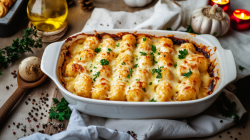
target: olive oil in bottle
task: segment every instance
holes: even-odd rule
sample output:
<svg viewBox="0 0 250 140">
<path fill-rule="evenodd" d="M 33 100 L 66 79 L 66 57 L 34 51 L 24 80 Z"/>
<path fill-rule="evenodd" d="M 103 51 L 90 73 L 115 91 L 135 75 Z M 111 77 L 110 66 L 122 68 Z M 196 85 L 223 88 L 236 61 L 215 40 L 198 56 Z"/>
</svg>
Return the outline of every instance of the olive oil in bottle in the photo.
<svg viewBox="0 0 250 140">
<path fill-rule="evenodd" d="M 42 31 L 47 32 L 53 31 L 59 29 L 63 24 L 66 19 L 68 12 L 68 8 L 66 0 L 29 0 L 28 7 L 27 5 L 27 10 L 28 18 L 37 29 Z"/>
</svg>

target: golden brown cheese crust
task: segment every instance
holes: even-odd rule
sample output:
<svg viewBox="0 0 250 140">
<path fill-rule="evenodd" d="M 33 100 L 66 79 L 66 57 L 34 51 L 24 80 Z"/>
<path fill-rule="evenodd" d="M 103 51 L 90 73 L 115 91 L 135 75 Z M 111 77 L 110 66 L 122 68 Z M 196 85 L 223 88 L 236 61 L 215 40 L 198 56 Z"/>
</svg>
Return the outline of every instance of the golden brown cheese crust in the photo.
<svg viewBox="0 0 250 140">
<path fill-rule="evenodd" d="M 194 100 L 208 96 L 211 90 L 209 88 L 213 79 L 210 75 L 209 68 L 211 65 L 210 59 L 202 53 L 198 52 L 194 45 L 185 41 L 179 45 L 173 38 L 161 37 L 156 37 L 143 34 L 138 35 L 126 33 L 121 36 L 118 36 L 106 34 L 100 36 L 96 35 L 83 35 L 83 38 L 72 43 L 68 48 L 68 54 L 65 58 L 64 66 L 62 68 L 63 75 L 62 82 L 65 88 L 76 95 L 88 98 L 103 100 L 122 101 L 148 101 L 153 100 L 158 102 L 175 101 L 181 101 Z M 178 59 L 179 52 L 187 49 L 188 53 L 184 59 Z M 193 73 L 188 76 L 183 76 L 191 71 Z"/>
</svg>

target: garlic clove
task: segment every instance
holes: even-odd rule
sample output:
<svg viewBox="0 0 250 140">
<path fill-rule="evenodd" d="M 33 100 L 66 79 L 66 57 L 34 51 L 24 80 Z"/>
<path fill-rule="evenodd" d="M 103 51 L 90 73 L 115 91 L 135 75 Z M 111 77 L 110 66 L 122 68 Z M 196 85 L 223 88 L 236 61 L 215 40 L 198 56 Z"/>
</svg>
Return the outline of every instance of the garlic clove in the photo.
<svg viewBox="0 0 250 140">
<path fill-rule="evenodd" d="M 201 26 L 204 16 L 200 16 L 201 14 L 202 13 L 198 14 L 196 16 L 196 14 L 192 17 L 193 19 L 192 18 L 193 22 L 191 22 L 192 30 L 193 28 L 194 32 L 199 33 Z"/>
<path fill-rule="evenodd" d="M 229 20 L 229 16 L 228 15 L 221 21 L 221 25 L 222 31 L 225 31 L 221 33 L 223 34 L 220 35 L 222 35 L 226 34 L 229 29 L 230 25 L 230 22 L 228 22 Z"/>
<path fill-rule="evenodd" d="M 201 25 L 201 31 L 200 29 L 201 34 L 209 34 L 210 32 L 211 27 L 212 23 L 212 20 L 210 18 L 206 17 L 204 17 Z"/>
<path fill-rule="evenodd" d="M 221 25 L 219 20 L 213 19 L 212 23 L 212 27 L 210 33 L 212 35 L 216 36 L 216 37 L 220 35 L 221 33 Z"/>
</svg>

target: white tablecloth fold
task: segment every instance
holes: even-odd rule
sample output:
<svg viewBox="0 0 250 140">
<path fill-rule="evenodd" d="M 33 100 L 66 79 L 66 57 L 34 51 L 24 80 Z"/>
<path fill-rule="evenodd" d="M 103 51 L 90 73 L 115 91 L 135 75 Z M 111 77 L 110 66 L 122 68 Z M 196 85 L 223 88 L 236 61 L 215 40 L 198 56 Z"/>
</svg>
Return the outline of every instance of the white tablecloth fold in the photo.
<svg viewBox="0 0 250 140">
<path fill-rule="evenodd" d="M 37 133 L 21 139 L 22 140 L 31 140 L 35 139 L 40 140 L 78 140 L 82 139 L 95 140 L 103 139 L 116 140 L 125 140 L 134 139 L 125 132 L 130 131 L 134 131 L 137 135 L 137 140 L 158 139 L 162 139 L 185 138 L 210 136 L 228 128 L 234 124 L 232 118 L 225 118 L 218 112 L 215 104 L 214 104 L 201 114 L 188 118 L 178 120 L 162 119 L 149 119 L 135 120 L 113 119 L 102 118 L 80 113 L 73 107 L 69 105 L 72 111 L 72 113 L 67 130 L 51 136 L 45 134 Z M 166 29 L 166 27 L 170 27 L 174 30 L 185 31 L 186 24 L 189 24 L 192 11 L 199 7 L 207 4 L 207 0 L 194 0 L 180 1 L 182 8 L 179 7 L 170 1 L 166 0 L 164 1 L 159 1 L 154 7 L 144 10 L 132 13 L 120 11 L 118 12 L 114 12 L 101 8 L 95 8 L 90 19 L 87 22 L 82 31 L 98 29 L 156 29 L 154 30 Z M 238 79 L 250 74 L 250 55 L 245 55 L 250 52 L 250 41 L 249 39 L 250 31 L 238 32 L 231 29 L 227 35 L 218 38 L 224 48 L 232 50 L 236 61 L 237 66 L 242 65 L 247 69 L 241 71 L 237 69 L 238 74 L 237 79 Z M 231 101 L 235 101 L 237 105 L 236 110 L 237 115 L 241 118 L 246 111 L 240 102 L 234 94 L 225 90 L 226 95 Z M 242 7 L 246 6 L 250 7 L 250 4 L 242 5 Z M 230 6 L 234 6 L 234 1 L 232 1 Z M 238 1 L 235 5 L 239 6 Z M 220 98 L 216 101 L 219 102 Z"/>
</svg>

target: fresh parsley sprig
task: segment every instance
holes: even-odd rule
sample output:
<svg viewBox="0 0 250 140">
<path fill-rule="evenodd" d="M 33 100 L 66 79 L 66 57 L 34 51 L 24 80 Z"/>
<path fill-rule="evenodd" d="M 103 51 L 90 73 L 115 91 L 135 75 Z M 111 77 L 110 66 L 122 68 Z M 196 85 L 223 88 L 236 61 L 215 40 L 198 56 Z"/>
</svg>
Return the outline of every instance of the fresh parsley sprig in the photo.
<svg viewBox="0 0 250 140">
<path fill-rule="evenodd" d="M 241 66 L 240 67 L 239 65 L 239 68 L 242 72 L 245 68 Z"/>
<path fill-rule="evenodd" d="M 101 52 L 101 48 L 95 48 L 94 52 L 95 51 L 97 53 Z"/>
<path fill-rule="evenodd" d="M 153 44 L 151 49 L 155 54 L 156 50 L 156 46 L 154 45 Z"/>
<path fill-rule="evenodd" d="M 146 56 L 148 54 L 144 52 L 138 52 L 141 53 L 141 56 Z"/>
<path fill-rule="evenodd" d="M 151 102 L 156 102 L 158 101 L 154 100 L 154 98 L 149 101 Z"/>
<path fill-rule="evenodd" d="M 35 28 L 28 28 L 25 30 L 24 31 L 24 35 L 20 38 L 22 39 L 17 38 L 13 40 L 13 42 L 10 46 L 6 46 L 5 48 L 0 49 L 0 68 L 7 68 L 8 64 L 15 61 L 19 59 L 22 53 L 29 52 L 33 53 L 32 48 L 42 48 L 42 39 L 40 38 L 38 38 L 37 33 L 36 26 L 33 27 Z M 33 39 L 33 37 L 31 36 L 33 36 L 38 39 Z M 0 71 L 1 74 L 0 75 L 3 73 Z"/>
<path fill-rule="evenodd" d="M 109 61 L 105 59 L 101 59 L 100 61 L 101 65 L 109 65 Z"/>
<path fill-rule="evenodd" d="M 100 71 L 97 72 L 97 73 L 92 76 L 94 76 L 93 81 L 96 81 L 97 77 L 99 77 L 100 73 Z"/>
<path fill-rule="evenodd" d="M 162 77 L 161 68 L 163 67 L 161 67 L 157 69 L 152 69 L 152 74 L 157 73 L 157 74 L 156 78 L 159 79 L 163 78 Z"/>
<path fill-rule="evenodd" d="M 56 105 L 56 107 L 51 107 L 50 115 L 49 119 L 53 119 L 52 118 L 56 119 L 60 121 L 63 121 L 64 119 L 69 120 L 69 119 L 71 115 L 71 111 L 68 106 L 68 102 L 66 101 L 64 97 L 61 99 L 61 103 L 60 101 L 57 100 L 59 99 L 53 98 L 54 105 L 55 103 Z"/>
<path fill-rule="evenodd" d="M 155 59 L 154 53 L 152 52 L 150 52 L 150 54 L 152 57 L 153 65 L 157 63 L 158 63 Z"/>
<path fill-rule="evenodd" d="M 180 55 L 178 55 L 179 60 L 180 59 L 183 59 L 187 56 L 185 55 L 188 55 L 188 50 L 184 49 L 185 50 L 179 50 Z"/>
<path fill-rule="evenodd" d="M 189 72 L 183 74 L 183 76 L 184 76 L 188 78 L 189 78 L 189 77 L 192 73 L 191 69 Z"/>
</svg>

